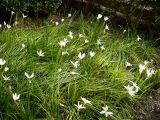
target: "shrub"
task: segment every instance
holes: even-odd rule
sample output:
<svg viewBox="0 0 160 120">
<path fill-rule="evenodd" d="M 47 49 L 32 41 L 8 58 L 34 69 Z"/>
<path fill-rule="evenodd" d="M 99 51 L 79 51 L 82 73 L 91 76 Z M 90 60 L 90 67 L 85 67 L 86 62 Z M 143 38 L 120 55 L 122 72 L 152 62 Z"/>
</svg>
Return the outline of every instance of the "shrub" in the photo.
<svg viewBox="0 0 160 120">
<path fill-rule="evenodd" d="M 48 12 L 58 9 L 58 8 L 61 4 L 61 0 L 1 0 L 0 6 L 0 10 L 1 9 L 5 11 L 19 11 L 17 12 L 24 11 L 22 12 L 27 11 L 31 11 L 36 12 L 43 11 Z"/>
<path fill-rule="evenodd" d="M 84 9 L 87 13 L 90 12 L 95 13 L 93 14 L 98 14 L 97 11 L 102 11 L 103 14 L 104 12 L 112 16 L 116 16 L 115 19 L 115 20 L 119 20 L 120 23 L 124 21 L 125 23 L 127 20 L 127 24 L 130 24 L 135 28 L 142 26 L 142 29 L 148 29 L 152 31 L 152 29 L 155 29 L 155 31 L 159 31 L 160 21 L 160 10 L 159 5 L 160 7 L 160 1 L 156 0 L 83 0 L 63 0 L 68 2 L 71 6 L 79 9 L 82 5 Z M 85 5 L 86 7 L 83 6 Z M 116 19 L 119 18 L 121 19 Z M 72 3 L 70 2 L 72 1 Z M 95 9 L 96 7 L 96 11 Z"/>
</svg>

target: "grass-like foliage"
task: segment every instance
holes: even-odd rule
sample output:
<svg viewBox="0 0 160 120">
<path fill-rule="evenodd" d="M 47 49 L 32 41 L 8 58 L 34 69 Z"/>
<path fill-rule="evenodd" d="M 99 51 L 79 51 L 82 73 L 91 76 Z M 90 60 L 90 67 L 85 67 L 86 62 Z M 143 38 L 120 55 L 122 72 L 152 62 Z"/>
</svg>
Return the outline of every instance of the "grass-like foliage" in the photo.
<svg viewBox="0 0 160 120">
<path fill-rule="evenodd" d="M 6 28 L 0 31 L 0 73 L 1 77 L 0 84 L 0 119 L 5 120 L 31 120 L 35 119 L 56 120 L 111 120 L 134 119 L 134 110 L 135 102 L 140 99 L 142 95 L 156 88 L 159 83 L 159 73 L 158 68 L 159 62 L 159 53 L 151 44 L 138 37 L 138 41 L 136 35 L 132 35 L 126 32 L 118 33 L 110 32 L 109 28 L 105 27 L 105 22 L 100 20 L 101 16 L 99 14 L 99 18 L 86 20 L 81 18 L 76 21 L 72 18 L 68 18 L 63 22 L 57 25 L 50 24 L 41 28 L 19 28 L 13 27 L 9 29 Z M 79 105 L 77 104 L 79 100 Z"/>
</svg>

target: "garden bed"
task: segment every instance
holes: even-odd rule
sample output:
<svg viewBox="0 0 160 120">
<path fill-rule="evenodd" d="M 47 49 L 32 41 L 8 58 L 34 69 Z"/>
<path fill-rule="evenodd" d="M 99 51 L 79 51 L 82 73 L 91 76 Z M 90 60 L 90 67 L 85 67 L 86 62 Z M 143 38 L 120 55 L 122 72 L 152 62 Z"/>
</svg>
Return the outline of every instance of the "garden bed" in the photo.
<svg viewBox="0 0 160 120">
<path fill-rule="evenodd" d="M 1 74 L 0 89 L 0 102 L 1 106 L 0 113 L 0 119 L 22 119 L 27 120 L 35 119 L 78 120 L 98 120 L 107 120 L 134 119 L 136 115 L 136 109 L 137 101 L 141 100 L 145 94 L 153 90 L 157 90 L 160 83 L 159 78 L 159 69 L 160 61 L 159 50 L 153 47 L 152 43 L 145 40 L 141 35 L 127 30 L 122 30 L 120 33 L 113 30 L 112 26 L 108 25 L 109 20 L 105 21 L 101 15 L 88 19 L 84 19 L 82 14 L 75 20 L 71 13 L 66 16 L 42 27 L 25 27 L 12 26 L 9 29 L 5 24 L 0 33 L 0 42 L 1 66 L 0 70 Z"/>
</svg>

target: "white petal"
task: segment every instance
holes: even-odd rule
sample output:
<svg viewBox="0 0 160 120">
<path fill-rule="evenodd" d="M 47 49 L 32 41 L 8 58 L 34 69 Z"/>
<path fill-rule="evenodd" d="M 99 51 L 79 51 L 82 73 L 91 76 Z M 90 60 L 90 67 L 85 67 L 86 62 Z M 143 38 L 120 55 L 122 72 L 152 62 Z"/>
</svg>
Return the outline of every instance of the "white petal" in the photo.
<svg viewBox="0 0 160 120">
<path fill-rule="evenodd" d="M 85 104 L 90 104 L 91 106 L 91 101 L 87 100 L 87 99 L 81 96 L 81 98 Z"/>
<path fill-rule="evenodd" d="M 106 117 L 108 117 L 108 113 L 106 111 L 105 116 Z"/>
<path fill-rule="evenodd" d="M 68 15 L 68 17 L 71 17 L 72 16 L 70 12 Z"/>
<path fill-rule="evenodd" d="M 6 72 L 10 69 L 7 67 L 5 67 L 4 70 Z"/>
<path fill-rule="evenodd" d="M 107 112 L 105 111 L 101 111 L 100 114 L 105 114 Z"/>
<path fill-rule="evenodd" d="M 114 113 L 110 112 L 106 112 L 109 114 L 107 115 L 112 115 Z"/>
<path fill-rule="evenodd" d="M 104 17 L 104 21 L 107 21 L 109 18 L 108 17 Z"/>
</svg>

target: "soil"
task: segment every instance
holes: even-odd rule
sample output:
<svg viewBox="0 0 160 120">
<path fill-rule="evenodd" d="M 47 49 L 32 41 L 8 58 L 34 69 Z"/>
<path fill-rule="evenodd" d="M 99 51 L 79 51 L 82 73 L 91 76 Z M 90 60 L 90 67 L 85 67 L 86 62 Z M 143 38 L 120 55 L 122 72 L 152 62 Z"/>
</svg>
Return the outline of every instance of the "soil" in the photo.
<svg viewBox="0 0 160 120">
<path fill-rule="evenodd" d="M 160 89 L 159 91 L 151 93 L 150 95 L 146 96 L 143 100 L 139 102 L 136 108 L 137 112 L 136 114 L 137 114 L 135 118 L 137 120 L 160 120 Z"/>
</svg>

